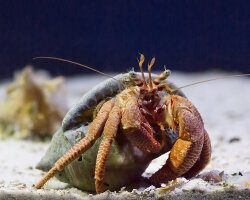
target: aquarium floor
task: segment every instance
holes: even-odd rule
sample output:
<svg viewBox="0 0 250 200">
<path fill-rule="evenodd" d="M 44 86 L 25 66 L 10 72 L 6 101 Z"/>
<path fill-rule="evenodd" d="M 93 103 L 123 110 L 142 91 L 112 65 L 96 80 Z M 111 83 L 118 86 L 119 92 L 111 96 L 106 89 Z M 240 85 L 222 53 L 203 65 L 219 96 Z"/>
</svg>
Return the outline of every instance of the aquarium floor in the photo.
<svg viewBox="0 0 250 200">
<path fill-rule="evenodd" d="M 90 194 L 71 187 L 54 179 L 48 182 L 45 189 L 36 190 L 33 186 L 42 176 L 45 173 L 34 168 L 49 146 L 49 142 L 27 141 L 20 141 L 11 139 L 0 141 L 0 199 L 127 199 L 153 199 L 157 198 L 180 199 L 242 199 L 250 199 L 250 110 L 250 78 L 234 78 L 204 84 L 187 88 L 183 91 L 199 110 L 204 120 L 205 126 L 210 136 L 212 144 L 212 155 L 211 162 L 204 171 L 218 170 L 220 172 L 224 171 L 224 178 L 222 182 L 218 183 L 209 183 L 199 178 L 195 178 L 188 181 L 182 178 L 178 178 L 178 186 L 170 190 L 159 188 L 153 186 L 137 185 L 135 190 L 129 190 L 123 187 L 120 191 L 114 192 L 106 192 L 100 195 Z M 92 86 L 105 79 L 105 77 L 87 76 L 66 79 L 66 91 L 69 106 L 73 104 L 80 96 Z M 198 81 L 226 74 L 211 72 L 209 73 L 191 74 L 179 73 L 173 74 L 170 79 L 179 86 Z M 5 83 L 0 87 L 0 95 L 4 96 Z"/>
</svg>

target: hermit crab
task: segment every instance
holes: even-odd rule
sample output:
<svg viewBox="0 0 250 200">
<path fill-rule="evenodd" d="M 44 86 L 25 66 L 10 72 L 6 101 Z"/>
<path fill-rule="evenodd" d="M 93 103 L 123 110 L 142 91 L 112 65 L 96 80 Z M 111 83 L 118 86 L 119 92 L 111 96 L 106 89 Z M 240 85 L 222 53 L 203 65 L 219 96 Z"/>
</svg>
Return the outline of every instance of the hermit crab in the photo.
<svg viewBox="0 0 250 200">
<path fill-rule="evenodd" d="M 208 164 L 211 154 L 211 146 L 209 136 L 205 129 L 201 115 L 195 107 L 176 86 L 166 80 L 171 71 L 166 70 L 159 75 L 151 74 L 151 68 L 155 61 L 154 57 L 148 65 L 148 73 L 143 72 L 144 57 L 141 53 L 139 61 L 140 73 L 132 72 L 118 75 L 97 86 L 82 97 L 80 101 L 67 113 L 62 123 L 62 127 L 53 137 L 51 146 L 37 167 L 44 170 L 49 170 L 43 178 L 37 183 L 36 188 L 41 188 L 49 179 L 55 175 L 61 180 L 66 181 L 81 189 L 101 193 L 108 189 L 114 190 L 131 182 L 139 177 L 150 161 L 166 152 L 170 151 L 169 157 L 163 167 L 153 174 L 149 179 L 154 184 L 170 181 L 182 176 L 188 178 L 195 176 Z"/>
</svg>

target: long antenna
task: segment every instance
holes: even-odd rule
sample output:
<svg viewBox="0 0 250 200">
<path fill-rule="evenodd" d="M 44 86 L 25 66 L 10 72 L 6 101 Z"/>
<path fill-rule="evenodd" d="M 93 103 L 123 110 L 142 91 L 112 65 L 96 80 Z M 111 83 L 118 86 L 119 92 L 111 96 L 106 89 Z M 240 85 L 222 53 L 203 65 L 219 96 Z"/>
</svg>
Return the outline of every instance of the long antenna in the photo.
<svg viewBox="0 0 250 200">
<path fill-rule="evenodd" d="M 151 91 L 152 89 L 152 82 L 151 73 L 151 69 L 153 65 L 155 62 L 155 57 L 153 57 L 150 63 L 149 65 L 148 63 L 148 67 L 149 81 L 149 87 Z"/>
<path fill-rule="evenodd" d="M 174 92 L 181 89 L 195 85 L 197 85 L 203 83 L 209 82 L 217 80 L 226 79 L 236 77 L 241 77 L 250 76 L 250 74 L 240 74 L 238 75 L 225 76 L 209 79 L 205 80 L 197 82 L 196 82 L 182 86 L 173 90 L 172 92 Z"/>
<path fill-rule="evenodd" d="M 139 67 L 141 72 L 143 84 L 144 87 L 146 87 L 146 82 L 144 74 L 142 65 L 145 59 L 144 55 L 142 54 L 140 54 L 140 60 L 138 60 L 139 62 Z"/>
<path fill-rule="evenodd" d="M 87 66 L 77 62 L 68 60 L 66 59 L 54 57 L 50 57 L 40 56 L 38 57 L 34 57 L 33 60 L 38 59 L 45 59 L 56 60 L 65 62 L 77 65 L 88 69 L 103 75 L 113 79 L 119 82 L 121 82 L 110 75 L 103 72 L 95 69 L 91 67 Z"/>
</svg>

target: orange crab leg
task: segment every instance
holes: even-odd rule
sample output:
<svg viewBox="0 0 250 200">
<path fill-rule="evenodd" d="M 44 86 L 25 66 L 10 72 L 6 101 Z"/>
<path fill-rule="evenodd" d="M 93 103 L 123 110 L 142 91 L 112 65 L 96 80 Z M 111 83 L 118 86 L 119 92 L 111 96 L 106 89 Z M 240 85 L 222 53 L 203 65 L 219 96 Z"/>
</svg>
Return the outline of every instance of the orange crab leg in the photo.
<svg viewBox="0 0 250 200">
<path fill-rule="evenodd" d="M 104 185 L 105 167 L 109 152 L 111 148 L 112 143 L 117 133 L 120 122 L 121 116 L 121 112 L 119 106 L 115 105 L 110 113 L 109 117 L 104 128 L 103 134 L 103 138 L 100 144 L 100 146 L 98 152 L 96 161 L 95 176 L 95 180 L 96 192 L 99 193 L 104 192 L 104 188 L 103 187 Z"/>
<path fill-rule="evenodd" d="M 99 112 L 97 116 L 93 121 L 90 127 L 86 136 L 82 139 L 58 160 L 55 164 L 49 171 L 38 183 L 35 187 L 39 189 L 51 178 L 52 178 L 57 171 L 61 171 L 69 164 L 74 160 L 78 158 L 83 153 L 89 149 L 100 136 L 103 130 L 105 124 L 108 118 L 110 112 L 113 106 L 113 104 L 112 100 L 105 102 L 104 104 Z"/>
<path fill-rule="evenodd" d="M 184 174 L 192 168 L 200 156 L 203 147 L 204 139 L 204 127 L 202 119 L 199 113 L 195 107 L 186 99 L 180 96 L 170 95 L 167 100 L 168 113 L 167 122 L 170 128 L 175 129 L 179 124 L 179 137 L 171 149 L 169 157 L 164 166 L 158 171 L 150 177 L 150 181 L 157 183 L 165 182 L 176 178 Z"/>
<path fill-rule="evenodd" d="M 204 134 L 204 142 L 203 146 L 202 151 L 199 158 L 193 167 L 187 172 L 183 175 L 185 178 L 189 179 L 197 175 L 201 170 L 205 168 L 205 166 L 209 163 L 211 156 L 211 145 L 210 140 L 208 134 L 205 129 Z"/>
</svg>

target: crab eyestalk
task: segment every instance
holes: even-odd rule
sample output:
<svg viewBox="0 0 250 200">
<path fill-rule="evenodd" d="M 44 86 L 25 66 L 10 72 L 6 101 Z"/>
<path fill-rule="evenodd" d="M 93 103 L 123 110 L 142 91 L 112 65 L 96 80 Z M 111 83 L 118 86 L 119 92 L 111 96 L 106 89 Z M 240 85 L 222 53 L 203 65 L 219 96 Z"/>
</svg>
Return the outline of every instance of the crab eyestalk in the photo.
<svg viewBox="0 0 250 200">
<path fill-rule="evenodd" d="M 164 75 L 164 80 L 168 78 L 171 74 L 171 70 L 167 69 L 166 70 L 166 66 L 164 66 L 164 73 L 163 71 Z"/>
<path fill-rule="evenodd" d="M 159 85 L 162 81 L 166 80 L 170 75 L 171 73 L 172 72 L 164 67 L 165 68 L 164 72 L 163 72 L 153 80 L 153 84 L 155 85 Z"/>
<path fill-rule="evenodd" d="M 177 90 L 175 90 L 171 88 L 170 89 L 170 85 L 169 83 L 162 83 L 164 80 L 165 80 L 170 76 L 171 72 L 170 70 L 166 69 L 164 65 L 165 70 L 163 71 L 165 72 L 163 72 L 153 80 L 153 84 L 157 87 L 154 88 L 154 90 L 162 91 L 160 90 L 165 90 L 170 94 L 171 94 L 176 91 Z M 160 84 L 161 82 L 162 84 Z"/>
</svg>

